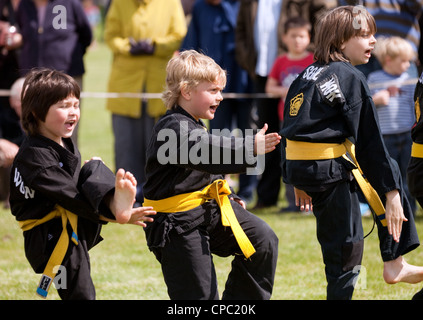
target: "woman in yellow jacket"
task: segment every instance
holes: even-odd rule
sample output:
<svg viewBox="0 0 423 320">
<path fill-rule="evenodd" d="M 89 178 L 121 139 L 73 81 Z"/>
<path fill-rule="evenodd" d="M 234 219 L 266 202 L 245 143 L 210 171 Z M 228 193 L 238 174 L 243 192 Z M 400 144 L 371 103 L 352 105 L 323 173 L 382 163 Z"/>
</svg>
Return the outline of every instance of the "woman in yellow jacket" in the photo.
<svg viewBox="0 0 423 320">
<path fill-rule="evenodd" d="M 108 92 L 153 93 L 162 92 L 165 84 L 166 66 L 168 61 L 179 47 L 187 31 L 186 21 L 180 0 L 121 0 L 112 2 L 106 18 L 105 39 L 107 44 L 113 52 L 113 61 L 108 86 Z M 112 98 L 107 100 L 107 109 L 112 112 L 112 122 L 115 141 L 114 147 L 115 155 L 115 164 L 117 168 L 122 167 L 132 172 L 138 181 L 137 201 L 142 202 L 142 186 L 145 181 L 144 167 L 145 163 L 145 152 L 152 128 L 156 120 L 165 113 L 166 109 L 161 99 L 142 100 L 135 98 Z"/>
</svg>

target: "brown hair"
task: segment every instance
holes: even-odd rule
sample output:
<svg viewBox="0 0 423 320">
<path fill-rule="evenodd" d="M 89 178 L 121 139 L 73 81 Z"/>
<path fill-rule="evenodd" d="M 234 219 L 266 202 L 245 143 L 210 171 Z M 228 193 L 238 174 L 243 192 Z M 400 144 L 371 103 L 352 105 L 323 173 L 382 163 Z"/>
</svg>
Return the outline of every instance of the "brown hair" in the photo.
<svg viewBox="0 0 423 320">
<path fill-rule="evenodd" d="M 314 54 L 315 60 L 323 64 L 329 63 L 331 61 L 340 61 L 349 62 L 348 58 L 343 55 L 341 48 L 342 44 L 353 37 L 360 36 L 363 24 L 366 24 L 372 34 L 376 34 L 376 24 L 374 19 L 363 6 L 340 6 L 329 11 L 319 20 L 317 24 L 314 42 L 316 46 Z"/>
<path fill-rule="evenodd" d="M 51 106 L 59 101 L 64 99 L 71 95 L 75 96 L 78 100 L 80 97 L 80 89 L 76 81 L 70 76 L 62 72 L 45 68 L 39 69 L 32 69 L 27 75 L 24 82 L 21 95 L 22 107 L 22 115 L 21 120 L 23 128 L 28 135 L 34 135 L 38 133 L 39 127 L 39 121 L 45 121 L 46 116 L 50 107 Z"/>
<path fill-rule="evenodd" d="M 286 21 L 284 25 L 284 34 L 286 34 L 290 29 L 299 28 L 305 28 L 310 34 L 312 28 L 311 23 L 307 21 L 303 18 L 299 16 L 297 17 L 291 18 Z"/>
<path fill-rule="evenodd" d="M 224 87 L 226 84 L 226 72 L 211 58 L 194 50 L 188 50 L 182 52 L 170 60 L 167 66 L 166 89 L 162 96 L 163 101 L 168 109 L 171 109 L 175 107 L 181 94 L 181 88 L 185 86 L 191 88 L 196 87 L 200 82 L 205 81 L 212 82 L 221 81 Z"/>
</svg>

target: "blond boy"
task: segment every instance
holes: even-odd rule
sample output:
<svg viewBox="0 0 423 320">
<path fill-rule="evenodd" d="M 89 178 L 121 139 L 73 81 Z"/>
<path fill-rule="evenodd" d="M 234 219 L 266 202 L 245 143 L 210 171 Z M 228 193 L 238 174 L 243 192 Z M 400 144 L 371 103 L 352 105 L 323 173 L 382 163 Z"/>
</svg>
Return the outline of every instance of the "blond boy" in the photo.
<svg viewBox="0 0 423 320">
<path fill-rule="evenodd" d="M 168 62 L 164 101 L 169 111 L 155 125 L 147 152 L 147 162 L 146 169 L 147 181 L 144 187 L 145 205 L 154 207 L 158 214 L 154 222 L 145 229 L 148 245 L 160 263 L 170 299 L 219 299 L 218 289 L 212 254 L 225 257 L 234 256 L 231 269 L 222 299 L 269 299 L 272 291 L 277 258 L 278 238 L 266 223 L 245 209 L 245 204 L 233 194 L 222 175 L 229 173 L 241 173 L 256 165 L 255 155 L 272 151 L 281 139 L 277 133 L 265 134 L 266 126 L 255 135 L 241 138 L 218 136 L 209 133 L 202 119 L 212 120 L 222 100 L 221 94 L 226 82 L 226 74 L 211 58 L 188 49 Z"/>
</svg>

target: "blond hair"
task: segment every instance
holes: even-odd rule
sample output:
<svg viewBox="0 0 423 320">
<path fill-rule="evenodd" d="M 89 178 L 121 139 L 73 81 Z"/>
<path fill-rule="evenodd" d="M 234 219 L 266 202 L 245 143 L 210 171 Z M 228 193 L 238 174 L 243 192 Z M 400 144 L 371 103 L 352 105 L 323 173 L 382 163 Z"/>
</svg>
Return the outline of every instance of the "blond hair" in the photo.
<svg viewBox="0 0 423 320">
<path fill-rule="evenodd" d="M 397 36 L 393 36 L 391 37 L 378 37 L 376 45 L 374 50 L 374 54 L 381 64 L 383 66 L 386 62 L 386 57 L 395 58 L 399 56 L 403 56 L 410 60 L 415 60 L 415 53 L 412 46 L 408 41 Z"/>
<path fill-rule="evenodd" d="M 181 94 L 181 89 L 185 86 L 188 88 L 195 88 L 200 82 L 207 81 L 213 83 L 218 82 L 224 86 L 226 85 L 226 72 L 211 58 L 194 50 L 187 50 L 174 57 L 169 61 L 166 69 L 167 73 L 166 82 L 166 88 L 162 95 L 163 101 L 167 108 L 171 109 L 175 107 Z"/>
<path fill-rule="evenodd" d="M 366 25 L 369 29 L 371 34 L 376 34 L 376 24 L 374 19 L 363 6 L 341 6 L 333 9 L 324 14 L 317 24 L 315 38 L 314 42 L 316 45 L 314 56 L 315 60 L 323 64 L 329 63 L 331 61 L 340 61 L 349 62 L 349 60 L 343 53 L 341 48 L 343 44 L 350 39 L 361 35 L 363 25 Z"/>
</svg>

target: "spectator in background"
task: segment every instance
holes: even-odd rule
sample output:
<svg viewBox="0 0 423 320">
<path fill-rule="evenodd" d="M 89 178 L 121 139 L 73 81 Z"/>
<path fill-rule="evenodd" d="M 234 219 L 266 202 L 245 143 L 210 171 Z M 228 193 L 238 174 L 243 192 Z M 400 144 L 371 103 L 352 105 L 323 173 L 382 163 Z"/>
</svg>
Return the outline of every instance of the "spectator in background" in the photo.
<svg viewBox="0 0 423 320">
<path fill-rule="evenodd" d="M 283 42 L 287 49 L 287 53 L 280 55 L 275 61 L 267 79 L 266 85 L 265 89 L 267 93 L 273 94 L 281 97 L 279 102 L 278 109 L 279 119 L 282 125 L 283 119 L 284 105 L 286 95 L 291 84 L 300 73 L 308 66 L 313 63 L 313 53 L 307 50 L 309 46 L 311 37 L 311 24 L 307 21 L 300 17 L 296 17 L 286 21 L 284 25 L 284 32 L 282 36 Z M 285 196 L 289 206 L 282 208 L 280 212 L 295 212 L 300 211 L 295 202 L 294 189 L 292 185 L 285 184 Z"/>
<path fill-rule="evenodd" d="M 16 27 L 16 15 L 15 11 L 19 1 L 7 0 L 0 0 L 0 89 L 9 90 L 14 82 L 19 78 L 18 61 L 18 51 L 15 49 L 21 45 L 21 36 Z M 21 138 L 22 131 L 19 122 L 19 118 L 10 106 L 10 102 L 9 97 L 5 96 L 0 97 L 0 138 L 4 138 L 15 143 Z"/>
<path fill-rule="evenodd" d="M 411 134 L 411 129 L 416 120 L 414 109 L 414 98 L 415 82 L 409 83 L 411 77 L 407 71 L 410 66 L 410 62 L 414 61 L 416 57 L 415 51 L 408 41 L 399 37 L 380 37 L 375 47 L 374 53 L 383 69 L 369 73 L 368 80 L 371 91 L 372 97 L 376 107 L 381 131 L 385 144 L 391 157 L 397 161 L 404 184 L 404 191 L 410 203 L 414 215 L 416 207 L 415 199 L 410 194 L 407 184 L 407 168 L 410 160 L 412 143 Z"/>
<path fill-rule="evenodd" d="M 77 0 L 21 0 L 17 13 L 17 19 L 22 35 L 22 44 L 19 62 L 20 71 L 22 76 L 26 75 L 33 67 L 44 67 L 53 69 L 64 72 L 71 76 L 77 81 L 78 85 L 82 88 L 82 78 L 85 71 L 83 57 L 92 40 L 92 33 L 90 25 L 82 7 L 81 1 Z M 77 129 L 72 137 L 75 144 L 77 144 Z"/>
<path fill-rule="evenodd" d="M 9 192 L 10 170 L 14 159 L 23 140 L 24 136 L 19 120 L 12 123 L 15 127 L 13 130 L 15 131 L 13 138 L 11 138 L 8 126 L 0 127 L 0 201 L 4 201 L 4 206 L 9 208 Z M 18 78 L 13 84 L 10 89 L 10 95 L 9 100 L 12 112 L 15 113 L 17 119 L 20 119 L 21 113 L 21 94 L 24 78 Z"/>
<path fill-rule="evenodd" d="M 313 28 L 317 17 L 328 9 L 336 6 L 336 0 L 313 0 L 309 1 L 297 0 L 240 0 L 240 7 L 237 21 L 236 34 L 236 58 L 241 67 L 247 70 L 254 84 L 254 92 L 259 94 L 264 93 L 268 75 L 277 56 L 285 51 L 282 41 L 282 37 L 284 24 L 287 19 L 299 16 L 310 22 Z M 258 201 L 255 207 L 259 208 L 272 206 L 277 204 L 280 189 L 281 165 L 280 149 L 279 151 L 267 154 L 265 158 L 265 169 L 258 183 L 257 190 Z M 258 118 L 257 125 L 260 129 L 266 122 L 269 127 L 268 132 L 279 132 L 278 104 L 279 98 L 255 99 Z"/>
<path fill-rule="evenodd" d="M 227 81 L 224 92 L 235 93 L 247 93 L 251 92 L 251 86 L 247 71 L 241 68 L 238 64 L 235 58 L 235 33 L 236 21 L 239 8 L 239 1 L 235 0 L 198 0 L 193 7 L 192 14 L 187 34 L 181 46 L 181 51 L 192 49 L 203 53 L 210 57 L 225 70 L 227 71 Z M 216 113 L 214 119 L 210 120 L 209 129 L 227 129 L 231 131 L 236 128 L 242 131 L 244 137 L 246 133 L 246 129 L 251 129 L 250 123 L 251 103 L 249 99 L 228 98 L 223 100 L 219 106 L 219 112 Z M 239 189 L 237 194 L 247 202 L 252 201 L 256 178 L 254 175 L 241 174 L 239 178 Z"/>
<path fill-rule="evenodd" d="M 19 1 L 13 0 L 0 0 L 0 89 L 9 90 L 19 76 L 18 65 L 18 52 L 16 49 L 21 43 L 21 36 L 16 24 L 16 11 Z M 10 98 L 3 95 L 0 99 L 0 201 L 4 201 L 4 205 L 8 207 L 9 183 L 10 166 L 18 149 L 18 147 L 22 140 L 22 132 L 19 121 L 19 117 L 11 107 Z"/>
<path fill-rule="evenodd" d="M 97 27 L 101 22 L 101 15 L 100 8 L 91 0 L 82 0 L 82 2 L 83 8 L 91 27 L 93 33 L 94 35 Z M 93 44 L 95 45 L 95 38 L 94 36 Z"/>
<path fill-rule="evenodd" d="M 241 67 L 248 71 L 254 84 L 254 92 L 259 94 L 265 92 L 265 86 L 268 75 L 275 59 L 282 50 L 282 44 L 278 24 L 280 20 L 282 8 L 282 0 L 267 0 L 253 1 L 241 0 L 236 30 L 236 52 L 237 60 Z M 281 172 L 280 161 L 280 146 L 278 145 L 276 151 L 265 155 L 265 165 L 264 170 L 258 182 L 257 189 L 257 202 L 254 208 L 262 208 L 276 205 L 279 197 Z M 257 115 L 257 127 L 262 127 L 266 122 L 268 125 L 268 132 L 279 132 L 278 105 L 279 99 L 274 98 L 270 99 L 256 99 L 255 104 Z"/>
<path fill-rule="evenodd" d="M 181 2 L 184 12 L 185 16 L 190 16 L 192 12 L 192 9 L 196 0 L 181 0 Z"/>
<path fill-rule="evenodd" d="M 144 0 L 142 1 L 112 1 L 107 15 L 104 36 L 107 44 L 113 53 L 113 61 L 108 86 L 109 92 L 153 93 L 162 92 L 165 84 L 167 62 L 179 48 L 187 30 L 186 21 L 180 0 Z M 142 187 L 146 180 L 144 171 L 145 163 L 145 153 L 152 129 L 157 119 L 165 113 L 166 109 L 161 99 L 144 100 L 131 98 L 117 98 L 107 100 L 107 109 L 111 111 L 114 136 L 115 167 L 124 168 L 134 174 L 138 182 L 137 191 L 137 201 L 143 203 Z"/>
</svg>

